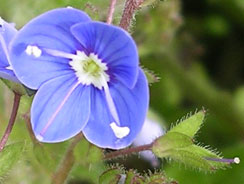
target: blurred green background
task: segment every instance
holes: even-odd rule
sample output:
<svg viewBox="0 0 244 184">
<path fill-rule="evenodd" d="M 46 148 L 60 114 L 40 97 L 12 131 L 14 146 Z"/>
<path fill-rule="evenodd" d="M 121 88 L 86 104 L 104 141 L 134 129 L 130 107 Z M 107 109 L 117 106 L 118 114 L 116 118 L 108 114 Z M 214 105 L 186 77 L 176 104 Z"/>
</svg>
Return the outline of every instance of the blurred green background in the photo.
<svg viewBox="0 0 244 184">
<path fill-rule="evenodd" d="M 169 128 L 171 124 L 175 122 L 190 112 L 194 112 L 198 109 L 206 108 L 208 114 L 205 123 L 197 137 L 199 141 L 218 149 L 225 157 L 230 158 L 237 156 L 244 159 L 244 0 L 204 0 L 200 1 L 180 0 L 168 0 L 156 3 L 151 6 L 142 8 L 136 15 L 130 31 L 138 46 L 139 50 L 141 65 L 153 71 L 161 80 L 150 86 L 151 94 L 150 106 L 165 122 L 165 126 Z M 0 179 L 6 183 L 48 183 L 50 174 L 44 163 L 54 161 L 54 165 L 61 158 L 68 143 L 53 145 L 46 145 L 45 149 L 51 152 L 50 160 L 43 158 L 44 168 L 39 164 L 32 151 L 31 140 L 21 114 L 27 112 L 29 107 L 29 101 L 26 96 L 22 101 L 18 120 L 11 136 L 10 142 L 26 140 L 25 154 L 8 174 Z M 0 16 L 7 21 L 16 23 L 16 27 L 20 28 L 32 18 L 52 8 L 70 6 L 86 11 L 93 19 L 102 21 L 106 20 L 107 9 L 109 0 L 30 0 L 0 0 Z M 213 183 L 244 183 L 244 164 L 235 165 L 230 169 L 218 171 L 214 174 L 208 174 L 193 170 L 174 164 L 165 162 L 162 167 L 167 175 L 183 184 L 196 183 L 200 184 Z M 87 166 L 81 155 L 85 157 L 87 153 L 82 153 L 83 148 L 89 144 L 83 140 L 76 154 L 81 158 L 72 171 L 70 183 L 86 183 L 79 181 L 85 178 L 89 184 L 97 181 L 90 176 L 92 171 L 95 178 L 105 166 L 101 163 Z M 13 96 L 1 82 L 0 101 L 0 133 L 4 131 L 11 107 Z M 124 0 L 119 0 L 115 11 L 114 24 L 118 24 L 124 4 Z M 133 165 L 136 169 L 141 166 L 137 164 Z M 97 159 L 95 154 L 93 159 Z"/>
</svg>

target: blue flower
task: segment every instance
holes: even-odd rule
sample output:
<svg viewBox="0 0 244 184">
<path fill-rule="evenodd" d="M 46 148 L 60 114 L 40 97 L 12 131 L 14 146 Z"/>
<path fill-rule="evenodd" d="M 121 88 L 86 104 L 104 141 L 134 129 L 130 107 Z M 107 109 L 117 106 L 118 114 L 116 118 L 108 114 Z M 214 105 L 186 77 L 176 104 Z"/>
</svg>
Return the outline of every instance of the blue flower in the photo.
<svg viewBox="0 0 244 184">
<path fill-rule="evenodd" d="M 33 130 L 37 139 L 42 142 L 58 142 L 66 140 L 74 136 L 82 131 L 85 137 L 92 143 L 100 147 L 107 148 L 119 149 L 130 145 L 141 129 L 145 118 L 148 107 L 149 96 L 147 80 L 139 66 L 138 55 L 136 46 L 133 40 L 128 33 L 118 27 L 99 22 L 92 21 L 85 13 L 79 10 L 71 8 L 62 8 L 49 11 L 39 16 L 31 21 L 21 29 L 12 44 L 10 57 L 13 68 L 19 80 L 29 88 L 38 90 L 33 102 L 31 110 L 31 121 Z"/>
<path fill-rule="evenodd" d="M 13 24 L 5 22 L 0 16 L 0 77 L 5 79 L 13 81 L 18 83 L 19 81 L 16 77 L 10 65 L 9 52 L 9 46 L 10 42 L 16 34 L 17 32 L 17 30 L 15 29 Z"/>
</svg>

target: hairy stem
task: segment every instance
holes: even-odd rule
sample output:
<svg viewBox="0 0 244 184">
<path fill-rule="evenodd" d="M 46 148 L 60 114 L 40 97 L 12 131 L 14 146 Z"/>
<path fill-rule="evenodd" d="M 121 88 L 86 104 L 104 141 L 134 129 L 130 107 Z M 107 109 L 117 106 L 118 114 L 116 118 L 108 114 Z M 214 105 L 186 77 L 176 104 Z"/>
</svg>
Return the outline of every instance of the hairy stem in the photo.
<svg viewBox="0 0 244 184">
<path fill-rule="evenodd" d="M 110 3 L 110 5 L 107 18 L 107 23 L 110 24 L 112 23 L 114 11 L 115 11 L 115 7 L 117 0 L 111 0 Z"/>
<path fill-rule="evenodd" d="M 26 126 L 32 141 L 34 144 L 39 142 L 37 140 L 35 137 L 34 133 L 32 129 L 30 117 L 30 112 L 28 112 L 22 115 L 22 116 L 26 123 Z"/>
<path fill-rule="evenodd" d="M 55 173 L 53 175 L 52 180 L 52 184 L 63 184 L 67 178 L 75 162 L 75 158 L 73 152 L 73 151 L 75 147 L 82 138 L 83 136 L 84 135 L 80 133 L 75 137 L 69 146 L 65 155 L 59 167 Z"/>
<path fill-rule="evenodd" d="M 136 147 L 128 148 L 121 150 L 116 151 L 109 153 L 105 154 L 104 159 L 105 160 L 112 159 L 118 157 L 127 155 L 135 153 L 138 153 L 142 151 L 151 150 L 153 145 L 153 142 L 152 144 L 148 144 Z"/>
<path fill-rule="evenodd" d="M 21 96 L 20 94 L 14 93 L 14 102 L 11 114 L 8 125 L 0 142 L 0 153 L 3 150 L 6 144 L 11 132 L 15 122 L 19 106 L 20 102 Z"/>
<path fill-rule="evenodd" d="M 125 6 L 122 17 L 120 21 L 120 22 L 119 26 L 126 30 L 128 30 L 129 27 L 131 23 L 131 21 L 133 18 L 135 11 L 140 8 L 140 5 L 145 1 L 143 0 L 126 0 Z"/>
</svg>

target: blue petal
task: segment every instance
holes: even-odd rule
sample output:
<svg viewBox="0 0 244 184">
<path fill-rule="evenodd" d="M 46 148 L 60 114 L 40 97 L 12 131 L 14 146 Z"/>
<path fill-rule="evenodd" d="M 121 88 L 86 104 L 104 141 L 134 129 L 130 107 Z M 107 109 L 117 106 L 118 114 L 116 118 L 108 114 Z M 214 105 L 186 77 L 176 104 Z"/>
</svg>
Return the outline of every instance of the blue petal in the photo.
<svg viewBox="0 0 244 184">
<path fill-rule="evenodd" d="M 9 69 L 6 68 L 10 66 L 9 59 L 9 46 L 10 42 L 16 34 L 17 32 L 13 24 L 3 21 L 3 25 L 0 28 L 0 77 L 2 78 L 16 82 L 19 82 L 15 75 L 13 71 Z"/>
<path fill-rule="evenodd" d="M 129 34 L 122 29 L 118 27 L 99 22 L 88 22 L 86 23 L 82 23 L 74 25 L 71 29 L 71 31 L 73 34 L 88 51 L 88 52 L 97 54 L 100 59 L 107 64 L 109 69 L 108 71 L 111 77 L 111 78 L 115 78 L 119 80 L 132 89 L 135 84 L 137 78 L 138 70 L 138 64 L 139 62 L 137 50 L 135 43 Z"/>
<path fill-rule="evenodd" d="M 20 81 L 30 88 L 34 89 L 38 89 L 42 83 L 46 81 L 65 74 L 70 73 L 69 59 L 51 56 L 44 51 L 44 49 L 53 49 L 69 53 L 76 53 L 77 50 L 81 50 L 83 49 L 81 45 L 73 36 L 70 32 L 70 27 L 77 23 L 83 22 L 90 21 L 90 18 L 83 12 L 79 10 L 71 8 L 62 8 L 49 11 L 37 17 L 31 21 L 21 29 L 15 39 L 13 40 L 11 56 L 11 62 L 15 72 Z M 28 55 L 25 51 L 28 45 L 36 46 L 42 50 L 42 55 L 36 58 L 36 57 Z"/>
<path fill-rule="evenodd" d="M 13 38 L 17 32 L 17 28 L 16 30 L 13 23 L 9 23 L 5 21 L 4 21 L 3 25 L 0 28 L 0 36 L 1 34 L 4 38 L 7 45 L 9 45 L 10 42 Z"/>
<path fill-rule="evenodd" d="M 107 104 L 105 100 L 105 94 L 101 91 L 94 88 L 91 94 L 91 106 L 92 112 L 89 120 L 83 131 L 84 136 L 92 143 L 100 147 L 105 148 L 120 149 L 130 145 L 136 137 L 140 131 L 143 125 L 146 115 L 148 109 L 149 97 L 148 86 L 147 81 L 142 71 L 140 70 L 137 82 L 134 88 L 132 89 L 127 88 L 126 86 L 120 83 L 113 84 L 110 88 L 111 93 L 117 109 L 120 120 L 120 127 L 127 127 L 131 130 L 128 135 L 121 139 L 117 138 L 111 128 L 110 125 L 114 120 L 110 114 Z"/>
<path fill-rule="evenodd" d="M 42 142 L 58 142 L 66 140 L 74 136 L 80 132 L 86 124 L 89 118 L 90 110 L 90 87 L 84 86 L 77 83 L 77 78 L 73 75 L 64 75 L 66 76 L 59 77 L 49 81 L 42 85 L 38 91 L 34 99 L 31 110 L 31 121 L 33 130 L 38 140 Z"/>
</svg>

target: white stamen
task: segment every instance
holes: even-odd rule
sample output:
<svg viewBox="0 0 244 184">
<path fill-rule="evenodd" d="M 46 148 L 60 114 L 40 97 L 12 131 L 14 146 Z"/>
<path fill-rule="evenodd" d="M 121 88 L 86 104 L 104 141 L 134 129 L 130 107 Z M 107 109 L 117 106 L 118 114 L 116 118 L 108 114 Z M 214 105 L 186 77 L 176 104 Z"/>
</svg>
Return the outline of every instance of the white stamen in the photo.
<svg viewBox="0 0 244 184">
<path fill-rule="evenodd" d="M 76 55 L 68 53 L 61 51 L 50 49 L 45 49 L 47 48 L 43 49 L 45 52 L 53 56 L 64 58 L 69 59 L 75 60 L 79 60 L 83 59 L 83 54 L 82 56 L 78 55 Z M 82 53 L 84 53 L 83 51 Z"/>
<path fill-rule="evenodd" d="M 38 58 L 39 57 L 41 56 L 42 52 L 43 51 L 36 46 L 28 45 L 25 51 L 27 53 L 25 54 L 32 55 Z"/>
<path fill-rule="evenodd" d="M 72 9 L 74 8 L 72 6 L 68 6 L 65 8 Z"/>
<path fill-rule="evenodd" d="M 4 22 L 4 21 L 0 16 L 0 26 L 3 26 Z"/>
<path fill-rule="evenodd" d="M 127 127 L 121 127 L 117 126 L 115 122 L 112 122 L 110 125 L 110 126 L 112 129 L 116 137 L 121 139 L 122 138 L 128 135 L 130 131 L 131 130 Z"/>
<path fill-rule="evenodd" d="M 11 70 L 13 70 L 12 65 L 11 67 L 10 65 L 6 67 L 6 69 Z"/>
<path fill-rule="evenodd" d="M 235 157 L 234 159 L 234 163 L 239 164 L 240 162 L 240 158 L 239 157 Z"/>
<path fill-rule="evenodd" d="M 105 95 L 106 99 L 110 112 L 112 115 L 115 121 L 120 125 L 120 123 L 117 111 L 112 97 L 110 93 L 108 85 L 103 76 L 103 83 Z"/>
<path fill-rule="evenodd" d="M 40 141 L 42 141 L 44 139 L 43 136 L 39 135 L 36 135 L 36 138 Z"/>
</svg>

